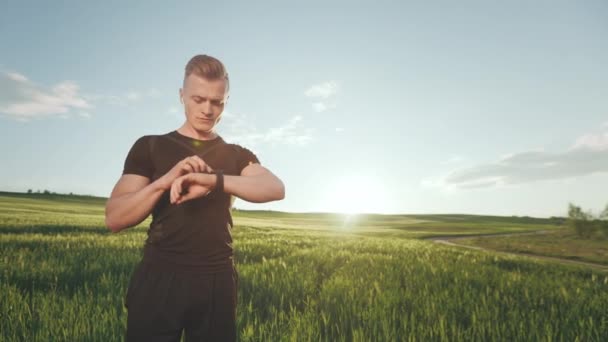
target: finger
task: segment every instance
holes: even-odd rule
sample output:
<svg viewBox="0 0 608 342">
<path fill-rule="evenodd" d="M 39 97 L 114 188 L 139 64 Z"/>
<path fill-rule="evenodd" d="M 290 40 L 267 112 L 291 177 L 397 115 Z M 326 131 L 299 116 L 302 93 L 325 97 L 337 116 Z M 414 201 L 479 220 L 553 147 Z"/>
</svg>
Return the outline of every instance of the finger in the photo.
<svg viewBox="0 0 608 342">
<path fill-rule="evenodd" d="M 196 172 L 197 172 L 196 169 L 195 165 L 193 164 L 191 160 L 186 160 L 185 164 L 189 171 L 189 173 Z"/>
<path fill-rule="evenodd" d="M 194 158 L 193 161 L 196 165 L 198 170 L 200 170 L 197 172 L 205 172 L 205 163 L 201 159 L 197 157 L 198 158 Z"/>
<path fill-rule="evenodd" d="M 180 177 L 178 183 L 179 189 L 178 189 L 180 194 L 184 191 L 182 190 L 187 190 L 187 188 L 191 182 L 193 174 L 194 173 L 190 173 Z"/>
<path fill-rule="evenodd" d="M 193 159 L 196 163 L 200 170 L 199 172 L 207 172 L 207 166 L 203 159 L 196 155 L 197 156 L 193 156 Z"/>
<path fill-rule="evenodd" d="M 204 165 L 204 169 L 206 173 L 212 173 L 213 171 L 213 170 L 209 164 L 205 163 Z"/>
<path fill-rule="evenodd" d="M 183 166 L 183 168 L 186 172 L 190 173 L 191 172 L 195 172 L 193 165 L 192 165 L 187 161 L 186 160 Z"/>
<path fill-rule="evenodd" d="M 201 158 L 199 156 L 195 156 L 196 160 L 198 161 L 201 166 L 201 172 L 205 172 L 208 173 L 213 172 L 212 168 Z"/>
<path fill-rule="evenodd" d="M 192 167 L 194 165 L 191 162 L 191 157 L 187 157 L 182 160 L 182 161 L 184 165 L 184 166 L 188 167 Z"/>
<path fill-rule="evenodd" d="M 177 203 L 180 197 L 180 195 L 178 187 L 179 182 L 175 182 L 173 188 L 173 200 L 175 204 Z"/>
<path fill-rule="evenodd" d="M 203 168 L 201 168 L 199 161 L 200 158 L 197 158 L 197 156 L 192 156 L 188 161 L 193 167 L 195 170 L 195 172 L 202 172 Z"/>
<path fill-rule="evenodd" d="M 171 190 L 172 203 L 176 203 L 180 196 L 179 189 L 181 181 L 181 178 L 178 178 L 173 182 Z"/>
<path fill-rule="evenodd" d="M 204 173 L 207 172 L 207 166 L 203 160 L 199 157 L 196 160 L 197 163 L 201 171 L 199 171 Z"/>
<path fill-rule="evenodd" d="M 170 201 L 172 204 L 175 203 L 176 198 L 175 193 L 175 184 L 172 184 L 170 192 Z"/>
<path fill-rule="evenodd" d="M 181 196 L 182 193 L 181 178 L 177 181 L 176 182 L 176 194 L 177 196 Z"/>
</svg>

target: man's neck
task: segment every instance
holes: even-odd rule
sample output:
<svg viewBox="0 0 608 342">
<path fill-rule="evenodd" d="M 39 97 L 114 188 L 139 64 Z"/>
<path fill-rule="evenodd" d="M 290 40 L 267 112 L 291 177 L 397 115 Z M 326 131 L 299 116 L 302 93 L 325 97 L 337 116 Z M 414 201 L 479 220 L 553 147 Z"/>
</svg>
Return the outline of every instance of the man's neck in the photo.
<svg viewBox="0 0 608 342">
<path fill-rule="evenodd" d="M 203 140 L 211 140 L 217 138 L 218 135 L 213 131 L 207 132 L 201 132 L 197 131 L 192 128 L 184 126 L 183 126 L 176 130 L 182 135 L 190 137 L 194 139 Z"/>
</svg>

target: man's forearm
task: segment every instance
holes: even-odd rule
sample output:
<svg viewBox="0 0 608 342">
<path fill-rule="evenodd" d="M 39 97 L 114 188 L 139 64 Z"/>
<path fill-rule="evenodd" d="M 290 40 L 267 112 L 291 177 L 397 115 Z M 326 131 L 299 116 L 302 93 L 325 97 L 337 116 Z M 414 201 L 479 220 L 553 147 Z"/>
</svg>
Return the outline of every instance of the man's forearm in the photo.
<svg viewBox="0 0 608 342">
<path fill-rule="evenodd" d="M 264 174 L 266 175 L 252 176 L 240 176 L 224 175 L 224 192 L 234 195 L 248 202 L 261 203 L 284 199 L 285 195 L 284 183 L 277 177 L 271 174 Z"/>
<path fill-rule="evenodd" d="M 149 184 L 140 190 L 135 192 L 125 194 L 115 198 L 109 199 L 106 205 L 106 225 L 111 231 L 115 233 L 138 224 L 146 219 L 165 190 L 156 181 Z"/>
</svg>

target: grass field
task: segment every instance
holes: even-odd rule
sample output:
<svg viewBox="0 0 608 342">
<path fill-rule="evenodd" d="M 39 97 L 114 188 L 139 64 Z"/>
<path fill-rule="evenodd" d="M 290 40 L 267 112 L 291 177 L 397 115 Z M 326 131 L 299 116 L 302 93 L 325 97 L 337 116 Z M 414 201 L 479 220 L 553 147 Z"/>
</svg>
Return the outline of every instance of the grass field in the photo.
<svg viewBox="0 0 608 342">
<path fill-rule="evenodd" d="M 560 229 L 551 220 L 529 218 L 453 215 L 372 215 L 348 217 L 335 214 L 300 214 L 235 211 L 234 245 L 239 276 L 238 332 L 240 341 L 411 341 L 416 340 L 463 341 L 604 341 L 608 339 L 608 274 L 585 268 L 439 245 L 418 238 L 431 236 Z M 135 228 L 113 235 L 104 225 L 104 199 L 72 196 L 0 195 L 0 341 L 121 341 L 127 321 L 123 300 L 130 276 L 141 255 L 148 219 Z"/>
<path fill-rule="evenodd" d="M 576 235 L 575 232 L 568 229 L 559 229 L 546 234 L 538 235 L 512 236 L 504 236 L 488 238 L 480 238 L 462 239 L 457 242 L 467 245 L 479 246 L 490 249 L 511 252 L 516 252 L 529 253 L 538 255 L 558 257 L 573 260 L 596 263 L 604 265 L 608 265 L 608 240 L 604 239 L 590 238 L 582 238 Z"/>
</svg>

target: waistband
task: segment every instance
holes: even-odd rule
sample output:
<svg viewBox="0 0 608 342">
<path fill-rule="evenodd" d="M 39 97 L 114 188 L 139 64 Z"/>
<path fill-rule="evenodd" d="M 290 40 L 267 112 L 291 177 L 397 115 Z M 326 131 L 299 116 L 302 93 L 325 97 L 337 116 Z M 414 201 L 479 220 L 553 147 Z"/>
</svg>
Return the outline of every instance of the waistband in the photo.
<svg viewBox="0 0 608 342">
<path fill-rule="evenodd" d="M 168 255 L 161 252 L 153 244 L 149 244 L 144 247 L 143 256 L 141 262 L 155 268 L 174 272 L 194 274 L 213 274 L 233 271 L 236 267 L 233 256 L 231 256 L 218 263 L 210 264 L 190 264 L 180 263 L 175 256 Z M 182 259 L 184 256 L 180 256 Z"/>
</svg>

